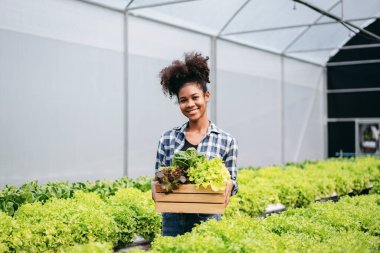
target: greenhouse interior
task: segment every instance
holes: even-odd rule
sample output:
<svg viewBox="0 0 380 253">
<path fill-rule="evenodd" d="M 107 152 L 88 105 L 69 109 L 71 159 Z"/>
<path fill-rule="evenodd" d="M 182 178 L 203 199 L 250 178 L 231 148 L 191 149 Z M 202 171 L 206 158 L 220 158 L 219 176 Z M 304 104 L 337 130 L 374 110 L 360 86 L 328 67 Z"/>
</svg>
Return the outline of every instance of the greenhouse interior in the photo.
<svg viewBox="0 0 380 253">
<path fill-rule="evenodd" d="M 380 246 L 380 0 L 75 0 L 0 0 L 0 252 L 146 252 L 358 252 L 378 252 Z M 194 154 L 185 150 L 158 173 L 155 169 L 163 132 L 192 121 L 182 111 L 179 95 L 165 96 L 161 78 L 163 69 L 191 53 L 208 58 L 210 99 L 207 103 L 206 117 L 237 143 L 232 172 L 224 155 L 211 159 L 200 151 L 201 143 Z M 193 214 L 200 225 L 177 236 L 165 236 L 166 222 L 174 217 Z M 196 178 L 189 174 L 199 168 L 212 171 Z M 181 192 L 186 185 L 195 185 L 194 192 Z M 226 176 L 215 168 L 231 173 Z M 185 168 L 178 165 L 185 158 Z"/>
</svg>

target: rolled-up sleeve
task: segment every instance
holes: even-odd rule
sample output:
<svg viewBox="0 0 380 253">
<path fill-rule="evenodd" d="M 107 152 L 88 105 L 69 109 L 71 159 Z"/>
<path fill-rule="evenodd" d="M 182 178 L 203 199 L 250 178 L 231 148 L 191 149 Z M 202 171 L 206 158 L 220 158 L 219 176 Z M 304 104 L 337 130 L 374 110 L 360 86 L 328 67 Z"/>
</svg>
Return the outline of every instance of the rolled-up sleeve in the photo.
<svg viewBox="0 0 380 253">
<path fill-rule="evenodd" d="M 235 195 L 238 191 L 238 185 L 236 180 L 237 178 L 237 162 L 238 150 L 238 146 L 237 142 L 235 138 L 232 138 L 232 139 L 229 145 L 228 144 L 227 153 L 225 159 L 225 164 L 227 168 L 228 169 L 234 184 L 234 186 L 232 190 L 231 195 Z"/>
</svg>

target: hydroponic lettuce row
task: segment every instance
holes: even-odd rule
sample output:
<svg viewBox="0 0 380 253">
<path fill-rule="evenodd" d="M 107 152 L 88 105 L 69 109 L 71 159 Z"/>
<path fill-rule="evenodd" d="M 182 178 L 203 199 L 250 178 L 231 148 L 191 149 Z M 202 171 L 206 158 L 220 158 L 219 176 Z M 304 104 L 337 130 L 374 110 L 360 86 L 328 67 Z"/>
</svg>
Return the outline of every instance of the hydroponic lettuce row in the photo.
<svg viewBox="0 0 380 253">
<path fill-rule="evenodd" d="M 358 157 L 354 159 L 329 159 L 324 161 L 306 162 L 301 167 L 287 166 L 281 166 L 264 167 L 258 170 L 255 167 L 253 170 L 247 169 L 239 170 L 237 179 L 239 184 L 239 193 L 230 199 L 230 204 L 226 209 L 225 216 L 246 215 L 254 217 L 265 212 L 266 207 L 270 204 L 275 204 L 279 203 L 284 204 L 287 208 L 294 207 L 306 207 L 317 200 L 325 198 L 335 194 L 342 196 L 349 194 L 357 194 L 366 189 L 373 186 L 375 192 L 380 184 L 380 157 Z"/>
<path fill-rule="evenodd" d="M 43 203 L 52 198 L 66 199 L 74 197 L 74 191 L 91 192 L 97 193 L 101 198 L 105 199 L 106 197 L 114 195 L 119 189 L 133 187 L 145 192 L 151 189 L 151 177 L 140 177 L 134 180 L 128 177 L 124 177 L 117 180 L 111 181 L 112 180 L 77 182 L 71 184 L 67 182 L 49 182 L 45 184 L 40 184 L 36 181 L 33 181 L 26 183 L 19 187 L 7 185 L 0 191 L 0 211 L 6 212 L 9 215 L 13 215 L 17 209 L 18 209 L 24 204 L 28 203 L 41 202 Z"/>
<path fill-rule="evenodd" d="M 318 199 L 330 196 L 335 192 L 339 196 L 346 195 L 351 192 L 358 193 L 369 186 L 373 186 L 373 192 L 380 192 L 380 157 L 358 157 L 354 159 L 331 159 L 323 161 L 309 161 L 289 166 L 264 167 L 260 169 L 246 168 L 238 171 L 239 194 L 232 198 L 226 210 L 226 215 L 232 215 L 237 214 L 254 216 L 264 212 L 267 204 L 281 203 L 289 207 L 299 207 L 306 206 Z M 132 187 L 145 191 L 151 190 L 151 177 L 143 177 L 133 180 L 126 177 L 114 181 L 106 180 L 93 182 L 89 181 L 70 184 L 66 182 L 50 182 L 46 184 L 39 184 L 35 181 L 28 182 L 20 187 L 7 186 L 0 190 L 0 210 L 12 215 L 24 203 L 44 202 L 51 198 L 71 198 L 75 191 L 94 192 L 98 194 L 103 198 L 107 196 L 112 196 L 119 188 Z"/>
<path fill-rule="evenodd" d="M 73 246 L 70 246 L 59 251 L 59 253 L 113 253 L 112 244 L 108 243 L 92 242 L 89 243 L 83 244 L 77 244 Z"/>
<path fill-rule="evenodd" d="M 244 249 L 248 252 L 311 252 L 347 252 L 378 252 L 380 235 L 379 198 L 367 202 L 353 198 L 347 198 L 337 204 L 327 203 L 320 205 L 312 204 L 315 200 L 329 196 L 335 192 L 340 196 L 358 193 L 372 185 L 374 193 L 379 193 L 380 173 L 380 157 L 362 157 L 353 159 L 330 159 L 325 161 L 305 162 L 302 166 L 297 164 L 257 169 L 246 169 L 238 171 L 239 193 L 232 198 L 224 216 L 224 221 L 213 224 L 213 220 L 200 226 L 204 232 L 189 235 L 172 244 L 172 238 L 159 239 L 157 251 L 176 252 L 206 252 L 225 252 L 223 247 L 232 252 L 240 252 Z M 43 186 L 50 191 L 43 190 L 41 194 L 36 191 L 41 185 L 31 182 L 19 188 L 8 186 L 0 192 L 1 197 L 21 204 L 13 217 L 0 210 L 0 252 L 62 252 L 68 247 L 68 251 L 83 250 L 98 252 L 108 252 L 109 247 L 103 242 L 113 245 L 128 245 L 138 233 L 145 238 L 152 238 L 159 233 L 161 225 L 161 216 L 156 213 L 150 192 L 144 192 L 131 188 L 114 189 L 131 183 L 131 179 L 124 178 L 116 181 L 87 182 L 75 184 L 78 189 L 71 193 L 72 185 L 51 182 Z M 252 217 L 265 212 L 265 207 L 271 203 L 286 203 L 287 208 L 296 207 L 310 207 L 287 212 L 283 215 L 261 221 Z M 149 190 L 151 179 L 146 177 L 139 186 Z M 35 201 L 28 204 L 24 201 Z M 94 191 L 88 193 L 82 191 Z"/>
<path fill-rule="evenodd" d="M 369 196 L 345 197 L 337 203 L 330 202 L 324 203 L 316 203 L 307 208 L 293 209 L 281 214 L 273 215 L 265 219 L 261 219 L 249 217 L 234 217 L 220 221 L 210 220 L 201 224 L 185 235 L 174 237 L 157 237 L 152 244 L 151 252 L 180 252 L 187 253 L 207 252 L 211 253 L 250 252 L 356 252 L 378 252 L 380 245 L 380 195 L 370 195 Z"/>
<path fill-rule="evenodd" d="M 194 183 L 198 189 L 201 186 L 205 188 L 210 186 L 212 190 L 216 191 L 224 189 L 228 180 L 230 179 L 230 175 L 222 160 L 219 158 L 212 158 L 211 160 L 207 160 L 205 155 L 197 152 L 196 148 L 190 148 L 185 151 L 179 151 L 174 154 L 172 165 L 171 167 L 161 167 L 158 172 L 155 173 L 155 180 L 159 182 L 162 188 L 166 190 L 166 192 L 170 192 L 174 189 L 178 188 L 178 184 L 190 183 Z"/>
<path fill-rule="evenodd" d="M 150 193 L 145 193 L 133 188 L 125 188 L 117 191 L 113 196 L 103 199 L 97 194 L 93 193 L 76 192 L 72 198 L 66 199 L 50 199 L 44 203 L 38 202 L 25 204 L 20 207 L 12 218 L 0 211 L 0 253 L 11 252 L 59 252 L 68 247 L 77 244 L 85 244 L 93 242 L 109 243 L 114 247 L 129 245 L 138 234 L 147 239 L 152 239 L 160 232 L 161 222 L 161 217 L 155 210 Z M 75 247 L 67 250 L 69 252 L 75 252 Z M 84 248 L 96 247 L 92 245 Z"/>
</svg>

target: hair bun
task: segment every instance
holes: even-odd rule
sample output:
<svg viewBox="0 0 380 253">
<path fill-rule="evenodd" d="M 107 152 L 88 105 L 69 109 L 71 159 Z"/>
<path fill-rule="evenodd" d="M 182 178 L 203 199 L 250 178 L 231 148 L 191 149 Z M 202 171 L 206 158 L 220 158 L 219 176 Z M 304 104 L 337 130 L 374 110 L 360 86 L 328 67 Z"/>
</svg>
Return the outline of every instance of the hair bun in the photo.
<svg viewBox="0 0 380 253">
<path fill-rule="evenodd" d="M 184 53 L 185 61 L 176 60 L 172 62 L 172 64 L 165 68 L 161 70 L 160 75 L 161 83 L 164 94 L 169 94 L 170 98 L 174 95 L 178 95 L 179 90 L 183 84 L 190 82 L 195 82 L 199 83 L 204 91 L 207 91 L 206 83 L 210 83 L 209 78 L 209 68 L 207 64 L 209 57 L 204 57 L 199 53 L 190 52 L 192 53 Z"/>
<path fill-rule="evenodd" d="M 207 62 L 209 59 L 209 57 L 204 57 L 199 53 L 191 53 L 189 54 L 185 54 L 185 63 L 188 69 L 189 74 L 197 80 L 202 81 L 206 83 L 210 83 L 209 78 L 209 68 Z"/>
</svg>

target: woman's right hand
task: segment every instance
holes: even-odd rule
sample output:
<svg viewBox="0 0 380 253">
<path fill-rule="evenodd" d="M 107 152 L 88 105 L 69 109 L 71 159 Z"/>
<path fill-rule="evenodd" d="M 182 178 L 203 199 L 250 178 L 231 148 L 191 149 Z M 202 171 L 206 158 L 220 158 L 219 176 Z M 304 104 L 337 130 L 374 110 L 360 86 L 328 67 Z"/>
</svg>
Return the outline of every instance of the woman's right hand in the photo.
<svg viewBox="0 0 380 253">
<path fill-rule="evenodd" d="M 156 201 L 155 198 L 156 192 L 155 183 L 156 182 L 152 181 L 152 186 L 151 184 L 152 192 L 152 200 L 155 201 Z"/>
</svg>

